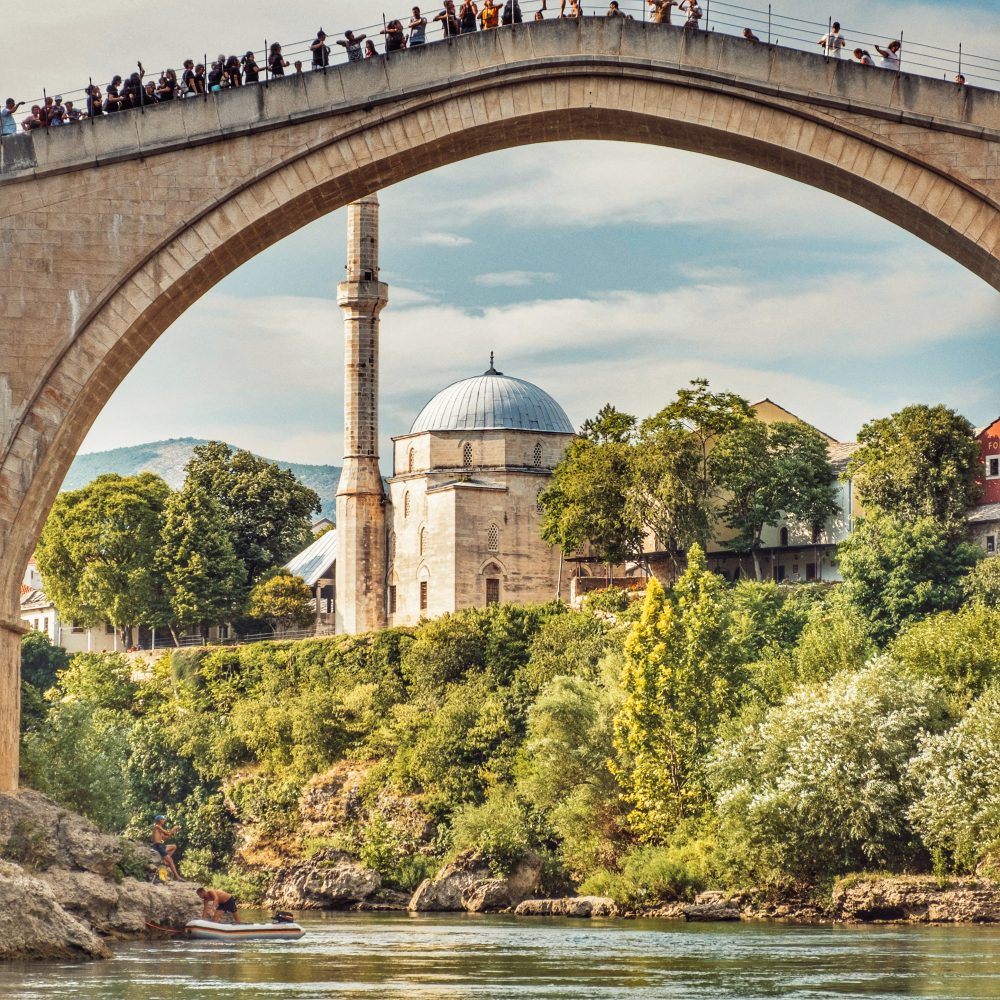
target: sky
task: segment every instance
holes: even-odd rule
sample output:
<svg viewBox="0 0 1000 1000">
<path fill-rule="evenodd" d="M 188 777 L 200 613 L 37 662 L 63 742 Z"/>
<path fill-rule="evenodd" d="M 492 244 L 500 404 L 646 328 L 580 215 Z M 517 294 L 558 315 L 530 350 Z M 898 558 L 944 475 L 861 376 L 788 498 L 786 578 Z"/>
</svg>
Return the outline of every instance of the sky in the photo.
<svg viewBox="0 0 1000 1000">
<path fill-rule="evenodd" d="M 842 441 L 854 439 L 861 424 L 913 402 L 946 403 L 980 426 L 1000 414 L 1000 297 L 986 284 L 929 245 L 847 201 L 753 168 L 692 153 L 635 144 L 572 142 L 523 147 L 463 161 L 381 191 L 381 268 L 391 299 L 381 318 L 382 468 L 391 471 L 389 435 L 405 433 L 422 405 L 446 384 L 486 370 L 493 349 L 498 369 L 538 384 L 559 400 L 576 426 L 607 402 L 642 417 L 658 411 L 690 379 L 701 377 L 753 400 L 769 397 Z M 173 437 L 217 438 L 287 461 L 338 464 L 342 455 L 343 339 L 335 298 L 345 259 L 346 212 L 343 208 L 289 236 L 226 278 L 170 326 L 123 383 L 90 430 L 83 452 Z M 178 6 L 139 2 L 113 8 L 89 0 L 51 0 L 42 9 L 5 11 L 3 32 L 19 44 L 5 47 L 0 89 L 19 100 L 106 80 L 141 58 L 147 68 L 179 64 L 187 54 L 242 51 L 278 38 L 288 50 L 322 25 L 329 34 L 382 22 L 383 0 L 300 1 L 289 11 L 259 0 Z M 978 61 L 1000 81 L 1000 4 L 995 0 L 951 0 L 950 4 L 843 0 L 835 8 L 808 0 L 775 0 L 774 35 L 805 44 L 830 16 L 841 19 L 850 42 L 904 34 L 904 54 L 934 75 L 954 74 L 948 53 L 961 43 L 970 83 Z M 767 16 L 701 1 L 723 31 Z"/>
</svg>

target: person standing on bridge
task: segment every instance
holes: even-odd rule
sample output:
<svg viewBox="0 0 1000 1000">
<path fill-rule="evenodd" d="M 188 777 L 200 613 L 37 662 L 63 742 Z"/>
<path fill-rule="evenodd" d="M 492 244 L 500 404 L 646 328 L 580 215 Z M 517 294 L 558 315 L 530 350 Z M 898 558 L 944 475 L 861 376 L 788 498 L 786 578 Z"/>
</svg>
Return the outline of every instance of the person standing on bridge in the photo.
<svg viewBox="0 0 1000 1000">
<path fill-rule="evenodd" d="M 482 29 L 485 30 L 495 29 L 499 26 L 501 9 L 493 0 L 484 0 L 484 4 L 479 13 Z"/>
<path fill-rule="evenodd" d="M 461 27 L 456 12 L 453 0 L 446 0 L 445 9 L 433 18 L 433 20 L 442 22 L 443 37 L 448 38 L 455 37 L 461 33 Z"/>
<path fill-rule="evenodd" d="M 625 17 L 624 13 L 619 8 L 618 0 L 610 0 L 609 8 L 606 12 L 606 17 Z"/>
<path fill-rule="evenodd" d="M 260 69 L 258 64 L 256 63 L 255 56 L 252 50 L 248 50 L 241 60 L 241 64 L 243 69 L 243 78 L 245 84 L 257 83 L 259 80 Z"/>
<path fill-rule="evenodd" d="M 841 34 L 841 27 L 840 23 L 836 21 L 832 23 L 831 30 L 825 35 L 818 40 L 817 44 L 823 48 L 825 56 L 840 59 L 842 51 L 846 46 L 846 41 Z"/>
<path fill-rule="evenodd" d="M 682 0 L 678 8 L 686 13 L 687 19 L 684 25 L 685 29 L 700 30 L 700 21 L 703 15 L 702 9 L 696 0 Z"/>
<path fill-rule="evenodd" d="M 860 65 L 874 67 L 875 65 L 874 60 L 867 51 L 860 48 L 853 49 L 853 57 Z"/>
<path fill-rule="evenodd" d="M 368 37 L 364 34 L 355 36 L 352 30 L 348 29 L 344 33 L 345 38 L 342 40 L 337 40 L 337 44 L 345 48 L 349 62 L 354 63 L 363 61 L 364 57 L 362 46 L 362 42 Z"/>
<path fill-rule="evenodd" d="M 272 76 L 283 77 L 285 68 L 289 65 L 288 61 L 283 57 L 280 43 L 275 42 L 271 45 L 268 63 L 268 67 Z"/>
<path fill-rule="evenodd" d="M 406 38 L 402 24 L 398 19 L 392 19 L 379 33 L 385 35 L 385 49 L 386 53 L 400 51 L 405 48 L 406 42 Z"/>
<path fill-rule="evenodd" d="M 877 45 L 875 47 L 881 58 L 881 68 L 898 72 L 900 68 L 900 57 L 901 41 L 897 40 L 889 41 L 885 49 Z"/>
<path fill-rule="evenodd" d="M 505 26 L 513 24 L 518 24 L 522 23 L 522 15 L 519 0 L 507 0 L 501 15 L 501 24 Z"/>
<path fill-rule="evenodd" d="M 317 33 L 316 37 L 310 46 L 312 53 L 312 67 L 314 70 L 321 69 L 325 69 L 329 64 L 330 47 L 326 44 L 326 35 L 321 27 Z"/>
<path fill-rule="evenodd" d="M 15 102 L 13 98 L 6 98 L 5 105 L 0 111 L 0 135 L 5 136 L 17 134 L 17 125 L 14 115 L 19 108 L 24 105 L 25 101 Z"/>
<path fill-rule="evenodd" d="M 409 23 L 408 48 L 413 48 L 425 44 L 426 40 L 426 28 L 427 20 L 422 15 L 419 7 L 413 7 L 411 19 Z"/>
<path fill-rule="evenodd" d="M 651 22 L 658 24 L 671 25 L 672 8 L 680 6 L 678 0 L 647 0 L 648 6 L 652 9 L 651 14 Z"/>
<path fill-rule="evenodd" d="M 458 12 L 461 34 L 472 33 L 478 30 L 477 20 L 478 18 L 478 10 L 474 0 L 463 0 Z"/>
</svg>

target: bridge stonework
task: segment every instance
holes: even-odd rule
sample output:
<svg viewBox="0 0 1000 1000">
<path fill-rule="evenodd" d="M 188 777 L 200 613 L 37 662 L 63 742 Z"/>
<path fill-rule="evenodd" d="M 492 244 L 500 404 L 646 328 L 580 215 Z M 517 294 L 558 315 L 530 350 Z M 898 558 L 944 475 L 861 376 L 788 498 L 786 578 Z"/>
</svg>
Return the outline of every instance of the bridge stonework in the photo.
<svg viewBox="0 0 1000 1000">
<path fill-rule="evenodd" d="M 51 504 L 85 434 L 115 389 L 160 334 L 192 303 L 247 259 L 326 213 L 410 176 L 488 151 L 535 142 L 574 139 L 609 139 L 679 147 L 747 163 L 840 195 L 911 231 L 1000 289 L 1000 95 L 713 34 L 614 19 L 544 22 L 461 37 L 365 62 L 54 130 L 11 137 L 0 143 L 0 704 L 0 789 L 16 788 L 19 651 L 18 584 Z"/>
</svg>

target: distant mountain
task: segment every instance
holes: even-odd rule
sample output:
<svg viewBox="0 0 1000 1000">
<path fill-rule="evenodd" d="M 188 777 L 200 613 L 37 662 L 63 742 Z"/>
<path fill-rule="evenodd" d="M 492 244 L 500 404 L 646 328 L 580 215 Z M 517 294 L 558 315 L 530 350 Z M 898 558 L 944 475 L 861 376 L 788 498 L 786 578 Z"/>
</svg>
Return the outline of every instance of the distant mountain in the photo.
<svg viewBox="0 0 1000 1000">
<path fill-rule="evenodd" d="M 115 473 L 125 476 L 147 471 L 158 474 L 173 488 L 180 488 L 184 479 L 184 468 L 195 446 L 207 443 L 204 439 L 178 438 L 80 455 L 73 462 L 62 486 L 62 490 L 74 490 L 86 485 L 100 474 Z M 340 467 L 329 465 L 311 465 L 287 462 L 279 459 L 268 459 L 282 468 L 290 469 L 300 482 L 316 491 L 321 498 L 322 510 L 316 517 L 324 516 L 333 520 L 335 513 L 335 497 L 341 471 Z"/>
</svg>

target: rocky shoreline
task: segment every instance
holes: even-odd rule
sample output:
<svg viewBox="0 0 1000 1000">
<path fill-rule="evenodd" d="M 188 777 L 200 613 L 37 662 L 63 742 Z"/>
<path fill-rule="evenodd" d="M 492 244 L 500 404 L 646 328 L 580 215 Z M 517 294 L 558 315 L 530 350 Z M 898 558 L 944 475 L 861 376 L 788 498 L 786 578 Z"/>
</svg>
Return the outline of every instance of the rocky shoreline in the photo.
<svg viewBox="0 0 1000 1000">
<path fill-rule="evenodd" d="M 290 910 L 331 909 L 378 911 L 504 913 L 533 918 L 550 916 L 586 919 L 655 919 L 709 922 L 750 921 L 941 924 L 1000 923 L 1000 883 L 977 876 L 941 879 L 931 876 L 850 875 L 836 882 L 826 903 L 810 897 L 768 897 L 752 893 L 703 892 L 691 900 L 627 911 L 610 898 L 593 896 L 541 897 L 542 859 L 529 855 L 501 878 L 486 861 L 470 853 L 458 856 L 409 895 L 382 886 L 380 877 L 344 852 L 326 851 L 276 871 L 264 904 Z M 192 883 L 151 884 L 138 876 L 155 857 L 147 846 L 101 833 L 93 824 L 33 791 L 0 795 L 0 960 L 109 958 L 108 939 L 149 936 L 150 924 L 178 930 L 201 911 Z"/>
<path fill-rule="evenodd" d="M 25 790 L 0 797 L 0 959 L 82 959 L 111 957 L 106 939 L 148 936 L 147 920 L 165 928 L 181 928 L 201 911 L 191 883 L 152 884 L 147 880 L 129 876 L 128 872 L 144 872 L 155 856 L 148 846 L 101 833 L 93 823 L 59 806 L 37 792 Z"/>
</svg>

